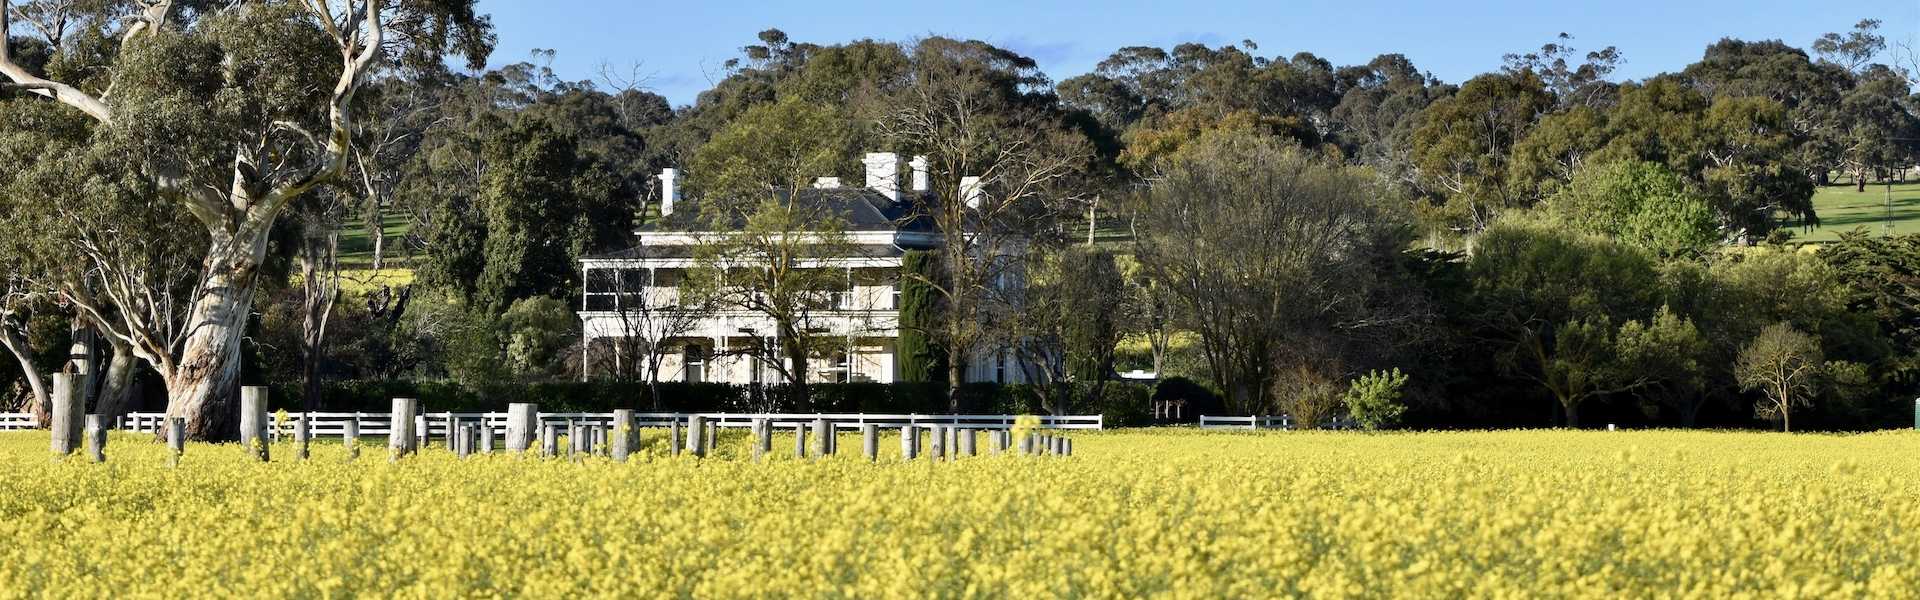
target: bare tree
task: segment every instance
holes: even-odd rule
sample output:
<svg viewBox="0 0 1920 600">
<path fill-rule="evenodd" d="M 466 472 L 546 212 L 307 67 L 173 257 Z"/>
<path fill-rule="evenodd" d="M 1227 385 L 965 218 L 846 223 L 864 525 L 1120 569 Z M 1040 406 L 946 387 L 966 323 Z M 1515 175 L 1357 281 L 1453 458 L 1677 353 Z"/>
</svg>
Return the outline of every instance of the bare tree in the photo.
<svg viewBox="0 0 1920 600">
<path fill-rule="evenodd" d="M 939 233 L 934 253 L 941 266 L 939 279 L 909 273 L 936 291 L 942 303 L 942 322 L 928 332 L 948 354 L 949 409 L 957 411 L 966 367 L 972 354 L 985 349 L 994 334 L 985 326 L 990 314 L 1006 305 L 1002 290 L 1019 282 L 1022 257 L 1030 247 L 1064 237 L 1058 227 L 1062 215 L 1077 215 L 1083 204 L 1081 193 L 1068 184 L 1083 173 L 1091 152 L 1084 138 L 1064 131 L 1052 115 L 1040 109 L 1010 103 L 989 85 L 982 74 L 964 68 L 949 72 L 923 72 L 900 96 L 895 108 L 878 126 L 883 136 L 926 157 L 930 193 L 907 195 L 913 209 L 907 221 L 924 221 Z"/>
<path fill-rule="evenodd" d="M 26 399 L 25 408 L 43 427 L 48 423 L 51 415 L 51 405 L 46 384 L 26 335 L 27 320 L 33 305 L 44 302 L 45 294 L 37 291 L 31 283 L 18 276 L 8 278 L 4 297 L 0 297 L 0 341 L 18 362 L 30 394 Z"/>
</svg>

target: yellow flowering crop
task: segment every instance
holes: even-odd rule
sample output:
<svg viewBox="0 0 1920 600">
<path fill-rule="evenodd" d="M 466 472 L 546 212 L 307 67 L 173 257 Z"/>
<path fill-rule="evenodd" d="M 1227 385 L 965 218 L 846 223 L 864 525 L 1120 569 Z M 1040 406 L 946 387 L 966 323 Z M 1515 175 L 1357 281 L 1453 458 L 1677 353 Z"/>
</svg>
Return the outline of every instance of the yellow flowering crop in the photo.
<svg viewBox="0 0 1920 600">
<path fill-rule="evenodd" d="M 1896 433 L 1838 436 L 1697 432 L 1516 432 L 1371 435 L 1331 433 L 1154 431 L 1078 433 L 1073 457 L 982 457 L 941 464 L 861 461 L 857 434 L 843 439 L 841 457 L 748 462 L 745 435 L 730 431 L 710 459 L 664 457 L 659 430 L 646 430 L 647 452 L 633 462 L 546 460 L 493 455 L 460 461 L 438 445 L 397 464 L 371 451 L 350 464 L 339 445 L 316 445 L 310 462 L 275 447 L 271 464 L 252 463 L 238 446 L 191 446 L 180 469 L 167 469 L 164 448 L 144 436 L 115 435 L 107 464 L 49 460 L 44 432 L 0 434 L 0 597 L 792 597 L 1495 597 L 1916 597 L 1920 571 L 1920 434 Z"/>
</svg>

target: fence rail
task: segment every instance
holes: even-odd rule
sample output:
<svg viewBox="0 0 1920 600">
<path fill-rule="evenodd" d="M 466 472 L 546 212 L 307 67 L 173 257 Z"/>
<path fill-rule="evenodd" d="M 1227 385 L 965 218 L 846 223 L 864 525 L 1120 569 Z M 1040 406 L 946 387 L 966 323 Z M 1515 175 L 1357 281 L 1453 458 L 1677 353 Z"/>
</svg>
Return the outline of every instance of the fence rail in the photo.
<svg viewBox="0 0 1920 600">
<path fill-rule="evenodd" d="M 980 429 L 1011 429 L 1019 415 L 977 415 L 764 413 L 636 413 L 638 427 L 666 427 L 676 421 L 684 423 L 689 417 L 700 416 L 721 428 L 749 428 L 755 420 L 766 419 L 776 427 L 790 427 L 809 424 L 818 419 L 826 420 L 834 429 L 857 429 L 866 423 L 885 427 L 942 425 Z M 314 436 L 341 436 L 347 422 L 357 422 L 361 435 L 387 435 L 390 431 L 390 414 L 377 412 L 316 412 L 289 414 L 294 417 L 303 414 L 311 418 L 310 429 Z M 507 425 L 507 412 L 440 412 L 420 414 L 424 432 L 436 437 L 445 436 L 451 423 L 483 425 L 504 436 Z M 1104 428 L 1104 417 L 1100 415 L 1073 415 L 1069 416 L 1037 416 L 1041 429 L 1098 430 Z M 538 414 L 541 423 L 595 425 L 612 425 L 612 413 L 543 413 Z M 115 425 L 121 429 L 142 432 L 157 432 L 164 421 L 164 413 L 136 413 L 123 416 Z M 38 428 L 32 416 L 22 413 L 0 413 L 0 430 Z"/>
<path fill-rule="evenodd" d="M 1282 429 L 1289 430 L 1294 429 L 1299 425 L 1290 416 L 1282 415 L 1242 416 L 1215 416 L 1201 415 L 1198 425 L 1203 429 Z M 1323 424 L 1323 429 L 1353 429 L 1358 425 L 1348 417 L 1335 416 Z"/>
<path fill-rule="evenodd" d="M 0 413 L 0 430 L 13 430 L 36 429 L 40 427 L 31 414 L 25 413 Z"/>
</svg>

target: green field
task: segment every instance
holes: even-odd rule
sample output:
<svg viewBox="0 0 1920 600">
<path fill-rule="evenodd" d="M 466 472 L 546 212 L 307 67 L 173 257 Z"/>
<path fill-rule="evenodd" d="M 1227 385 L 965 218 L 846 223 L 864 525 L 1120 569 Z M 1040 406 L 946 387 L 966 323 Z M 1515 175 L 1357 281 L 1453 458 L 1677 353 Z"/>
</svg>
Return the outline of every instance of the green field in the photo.
<svg viewBox="0 0 1920 600">
<path fill-rule="evenodd" d="M 837 457 L 795 459 L 791 435 L 777 436 L 771 461 L 750 461 L 745 432 L 727 431 L 708 459 L 665 455 L 662 430 L 644 429 L 642 454 L 627 463 L 493 455 L 458 460 L 437 442 L 420 456 L 393 462 L 376 446 L 349 462 L 340 444 L 315 445 L 311 461 L 298 461 L 288 444 L 274 445 L 270 463 L 255 462 L 237 445 L 191 445 L 178 469 L 166 467 L 165 450 L 148 435 L 114 434 L 103 465 L 78 457 L 50 462 L 45 432 L 0 432 L 0 597 L 240 597 L 1057 598 L 1562 598 L 1915 597 L 1920 517 L 1920 434 L 1902 431 L 1847 435 L 1688 431 L 1529 431 L 1405 433 L 1203 431 L 1167 428 L 1070 433 L 1074 456 L 981 456 L 941 462 L 900 459 L 898 437 L 883 436 L 877 463 L 859 457 L 860 434 L 842 434 Z"/>
<path fill-rule="evenodd" d="M 1819 226 L 1807 227 L 1795 220 L 1786 227 L 1795 234 L 1794 240 L 1805 243 L 1829 242 L 1838 240 L 1840 233 L 1864 228 L 1867 232 L 1878 235 L 1888 231 L 1887 224 L 1891 219 L 1893 234 L 1920 233 L 1920 182 L 1895 184 L 1891 188 L 1891 206 L 1887 185 L 1868 185 L 1866 192 L 1856 192 L 1852 185 L 1838 185 L 1819 188 L 1814 196 L 1814 205 L 1820 221 Z"/>
<path fill-rule="evenodd" d="M 350 269 L 367 268 L 372 262 L 373 239 L 364 223 L 355 222 L 345 225 L 340 232 L 340 262 L 343 268 Z M 386 235 L 386 267 L 404 266 L 405 260 L 400 251 L 405 236 L 410 232 L 411 224 L 406 215 L 389 213 L 385 217 L 383 228 Z"/>
</svg>

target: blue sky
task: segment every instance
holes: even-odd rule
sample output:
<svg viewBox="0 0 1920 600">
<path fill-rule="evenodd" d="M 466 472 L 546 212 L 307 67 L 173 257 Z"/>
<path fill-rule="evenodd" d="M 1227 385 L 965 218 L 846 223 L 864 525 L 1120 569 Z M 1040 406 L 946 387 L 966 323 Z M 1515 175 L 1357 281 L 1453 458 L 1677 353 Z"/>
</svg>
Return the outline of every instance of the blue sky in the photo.
<svg viewBox="0 0 1920 600">
<path fill-rule="evenodd" d="M 558 51 L 552 65 L 567 80 L 598 79 L 602 64 L 624 73 L 636 63 L 648 79 L 647 87 L 682 106 L 723 76 L 722 64 L 767 27 L 781 28 L 797 41 L 833 43 L 862 38 L 908 40 L 933 34 L 985 40 L 1032 56 L 1055 81 L 1085 72 L 1116 48 L 1133 45 L 1169 46 L 1190 41 L 1216 45 L 1252 39 L 1264 57 L 1310 50 L 1338 65 L 1363 63 L 1379 53 L 1406 53 L 1420 67 L 1452 83 L 1498 67 L 1503 53 L 1534 49 L 1564 30 L 1581 50 L 1617 45 L 1628 60 L 1616 77 L 1637 78 L 1678 69 L 1697 59 L 1706 45 L 1722 37 L 1782 40 L 1803 48 L 1823 32 L 1848 30 L 1859 18 L 1881 18 L 1885 37 L 1920 47 L 1920 0 L 1621 0 L 1437 1 L 1433 2 L 1232 0 L 1223 2 L 1114 0 L 1095 2 L 1002 1 L 958 2 L 923 1 L 769 2 L 740 1 L 481 0 L 482 9 L 493 16 L 500 40 L 493 64 L 526 61 L 534 47 Z"/>
</svg>

